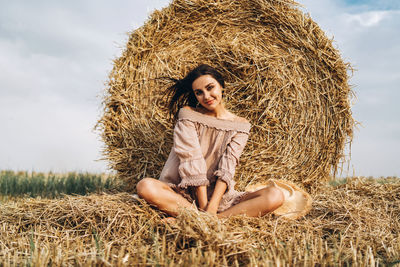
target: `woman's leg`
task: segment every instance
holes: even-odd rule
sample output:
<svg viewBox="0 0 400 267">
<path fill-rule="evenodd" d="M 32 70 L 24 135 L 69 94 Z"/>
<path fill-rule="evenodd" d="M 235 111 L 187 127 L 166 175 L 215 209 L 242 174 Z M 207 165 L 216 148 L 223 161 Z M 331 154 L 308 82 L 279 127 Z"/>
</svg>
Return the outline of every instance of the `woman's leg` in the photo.
<svg viewBox="0 0 400 267">
<path fill-rule="evenodd" d="M 220 218 L 228 217 L 234 215 L 245 214 L 248 216 L 253 217 L 262 216 L 276 209 L 281 206 L 284 200 L 284 196 L 281 190 L 274 186 L 271 186 L 258 190 L 247 195 L 237 204 L 216 215 Z"/>
<path fill-rule="evenodd" d="M 172 216 L 176 216 L 180 207 L 192 209 L 196 209 L 196 207 L 187 200 L 181 195 L 172 190 L 168 185 L 156 179 L 152 178 L 142 178 L 137 185 L 137 189 L 138 195 L 149 203 L 155 205 L 161 210 Z"/>
</svg>

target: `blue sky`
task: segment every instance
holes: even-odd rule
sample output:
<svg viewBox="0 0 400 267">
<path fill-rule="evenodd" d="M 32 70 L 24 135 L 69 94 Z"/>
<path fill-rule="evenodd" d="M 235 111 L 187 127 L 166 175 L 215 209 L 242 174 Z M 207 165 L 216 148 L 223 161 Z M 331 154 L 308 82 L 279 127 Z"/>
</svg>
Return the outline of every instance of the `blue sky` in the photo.
<svg viewBox="0 0 400 267">
<path fill-rule="evenodd" d="M 352 6 L 358 9 L 363 8 L 361 9 L 378 10 L 388 10 L 399 9 L 400 5 L 400 1 L 396 0 L 342 0 L 342 3 L 347 6 L 352 7 Z"/>
<path fill-rule="evenodd" d="M 101 98 L 108 73 L 112 67 L 112 60 L 121 54 L 129 32 L 141 25 L 151 11 L 167 5 L 169 1 L 163 0 L 129 1 L 118 0 L 114 1 L 85 0 L 59 1 L 42 0 L 32 1 L 25 0 L 13 1 L 0 0 L 0 169 L 50 171 L 81 171 L 102 172 L 107 170 L 105 161 L 98 161 L 102 144 L 97 134 L 92 130 L 101 113 Z M 341 175 L 385 176 L 400 175 L 400 160 L 398 155 L 400 147 L 400 109 L 398 104 L 400 97 L 400 0 L 369 1 L 319 0 L 305 0 L 300 2 L 311 16 L 335 42 L 345 60 L 350 62 L 357 70 L 351 80 L 356 96 L 353 108 L 353 117 L 362 124 L 355 132 L 351 152 L 352 159 L 347 172 Z"/>
</svg>

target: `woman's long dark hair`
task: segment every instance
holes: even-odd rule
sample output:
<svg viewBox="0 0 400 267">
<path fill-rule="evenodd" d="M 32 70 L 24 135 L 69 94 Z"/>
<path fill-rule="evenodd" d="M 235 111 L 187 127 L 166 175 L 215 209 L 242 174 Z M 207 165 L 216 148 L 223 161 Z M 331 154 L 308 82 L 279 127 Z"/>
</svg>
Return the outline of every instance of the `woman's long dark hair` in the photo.
<svg viewBox="0 0 400 267">
<path fill-rule="evenodd" d="M 179 109 L 186 105 L 193 107 L 195 107 L 198 105 L 198 101 L 196 97 L 192 88 L 192 83 L 199 77 L 203 75 L 210 75 L 224 88 L 225 84 L 223 76 L 214 68 L 206 64 L 202 64 L 190 71 L 184 78 L 179 80 L 170 78 L 175 83 L 166 89 L 167 97 L 169 99 L 168 110 L 169 108 L 170 117 L 173 117 L 174 121 L 176 121 L 178 115 Z"/>
</svg>

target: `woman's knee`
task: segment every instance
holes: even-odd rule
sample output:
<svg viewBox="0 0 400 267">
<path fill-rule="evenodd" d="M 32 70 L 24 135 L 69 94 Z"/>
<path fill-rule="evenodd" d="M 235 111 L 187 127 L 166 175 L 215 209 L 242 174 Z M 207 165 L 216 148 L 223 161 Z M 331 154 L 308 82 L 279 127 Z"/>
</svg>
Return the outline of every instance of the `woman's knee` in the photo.
<svg viewBox="0 0 400 267">
<path fill-rule="evenodd" d="M 270 186 L 270 187 L 264 189 L 263 195 L 265 198 L 270 208 L 275 209 L 279 207 L 283 204 L 284 200 L 284 195 L 282 191 L 278 188 L 274 186 Z"/>
<path fill-rule="evenodd" d="M 146 199 L 152 198 L 155 194 L 156 196 L 156 186 L 157 188 L 156 182 L 154 178 L 148 178 L 146 177 L 139 181 L 137 185 L 136 186 L 137 192 L 140 197 Z"/>
</svg>

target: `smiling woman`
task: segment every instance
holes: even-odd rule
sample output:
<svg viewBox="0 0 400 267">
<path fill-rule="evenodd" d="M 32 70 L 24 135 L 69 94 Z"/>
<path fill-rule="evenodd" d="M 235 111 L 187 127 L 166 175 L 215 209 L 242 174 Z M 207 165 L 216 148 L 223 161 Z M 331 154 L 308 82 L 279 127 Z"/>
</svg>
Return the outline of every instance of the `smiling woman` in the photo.
<svg viewBox="0 0 400 267">
<path fill-rule="evenodd" d="M 276 209 L 282 205 L 284 198 L 282 191 L 276 186 L 271 185 L 252 192 L 237 192 L 234 187 L 235 183 L 234 179 L 235 169 L 247 141 L 251 125 L 246 119 L 238 117 L 225 108 L 222 93 L 224 82 L 222 75 L 214 68 L 206 64 L 202 64 L 191 71 L 181 80 L 177 80 L 172 86 L 168 88 L 170 99 L 169 105 L 171 113 L 174 113 L 174 107 L 179 109 L 178 115 L 174 114 L 176 122 L 173 137 L 173 146 L 159 179 L 147 177 L 141 180 L 137 186 L 138 195 L 172 216 L 178 215 L 178 209 L 182 207 L 199 209 L 221 217 L 243 214 L 250 216 L 262 216 Z"/>
<path fill-rule="evenodd" d="M 223 121 L 225 128 L 231 123 L 242 125 L 241 132 L 246 133 L 245 125 L 250 122 L 253 126 L 248 143 L 241 154 L 242 162 L 236 169 L 237 189 L 243 192 L 247 185 L 266 181 L 271 178 L 285 179 L 306 187 L 318 186 L 321 181 L 325 181 L 336 171 L 343 156 L 344 147 L 351 139 L 354 122 L 351 115 L 349 96 L 351 92 L 348 82 L 349 65 L 341 59 L 339 51 L 333 47 L 332 42 L 309 16 L 302 13 L 292 0 L 279 1 L 221 0 L 212 2 L 203 0 L 175 0 L 167 7 L 153 13 L 144 25 L 131 33 L 125 49 L 120 58 L 116 59 L 110 77 L 104 102 L 104 114 L 99 123 L 105 145 L 104 153 L 112 168 L 118 172 L 118 177 L 126 181 L 129 190 L 135 191 L 138 181 L 146 177 L 159 178 L 164 165 L 173 146 L 174 125 L 168 116 L 179 120 L 181 116 L 196 112 L 196 117 L 215 122 Z M 217 69 L 226 80 L 222 83 L 217 75 L 209 73 L 182 79 L 201 63 L 207 64 Z M 170 96 L 174 101 L 168 102 L 165 89 L 172 85 L 171 80 L 163 77 L 173 77 L 177 84 Z M 182 109 L 188 105 L 192 110 Z"/>
</svg>

